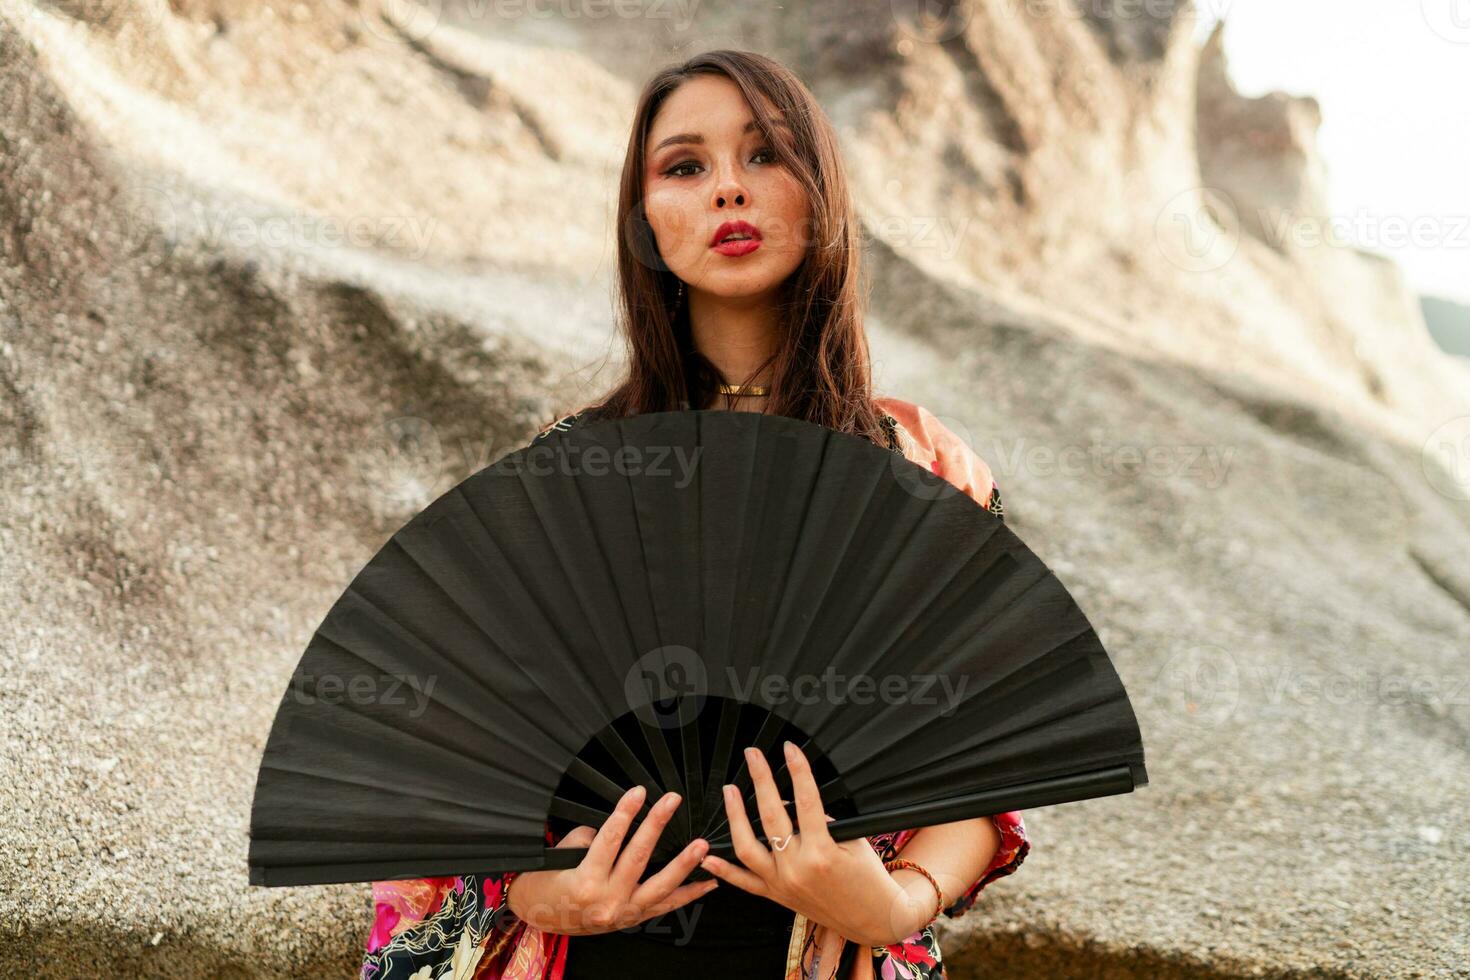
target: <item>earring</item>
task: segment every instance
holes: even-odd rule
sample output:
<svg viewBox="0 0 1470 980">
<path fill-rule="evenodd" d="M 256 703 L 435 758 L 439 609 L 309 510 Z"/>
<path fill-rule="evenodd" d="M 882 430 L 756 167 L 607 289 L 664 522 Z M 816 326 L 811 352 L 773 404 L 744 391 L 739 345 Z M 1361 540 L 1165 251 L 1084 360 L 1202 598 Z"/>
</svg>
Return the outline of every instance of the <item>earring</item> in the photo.
<svg viewBox="0 0 1470 980">
<path fill-rule="evenodd" d="M 676 297 L 676 305 L 682 301 L 684 290 L 684 283 L 679 279 Z"/>
</svg>

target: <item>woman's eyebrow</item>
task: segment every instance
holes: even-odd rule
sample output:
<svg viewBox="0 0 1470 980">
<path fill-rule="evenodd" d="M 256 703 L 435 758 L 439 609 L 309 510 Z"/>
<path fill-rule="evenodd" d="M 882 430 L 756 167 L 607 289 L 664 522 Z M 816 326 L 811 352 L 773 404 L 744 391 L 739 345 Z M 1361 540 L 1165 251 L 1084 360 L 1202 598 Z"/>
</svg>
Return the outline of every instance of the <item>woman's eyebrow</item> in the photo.
<svg viewBox="0 0 1470 980">
<path fill-rule="evenodd" d="M 706 138 L 700 133 L 691 132 L 676 134 L 666 138 L 653 147 L 649 154 L 651 156 L 667 146 L 678 144 L 703 144 Z M 742 134 L 749 133 L 757 128 L 757 120 L 751 118 L 742 129 Z M 790 126 L 785 120 L 777 119 L 774 124 L 789 130 Z"/>
</svg>

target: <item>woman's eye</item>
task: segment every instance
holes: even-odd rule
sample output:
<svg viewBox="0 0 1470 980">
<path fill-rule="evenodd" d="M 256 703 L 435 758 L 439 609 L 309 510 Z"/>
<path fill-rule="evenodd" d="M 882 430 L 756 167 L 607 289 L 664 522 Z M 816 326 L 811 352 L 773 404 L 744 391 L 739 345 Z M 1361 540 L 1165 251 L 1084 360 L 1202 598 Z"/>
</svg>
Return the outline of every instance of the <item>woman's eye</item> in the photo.
<svg viewBox="0 0 1470 980">
<path fill-rule="evenodd" d="M 692 174 L 681 172 L 685 167 L 698 167 L 699 165 L 693 161 L 683 161 L 664 171 L 665 175 L 674 176 L 691 176 Z M 775 158 L 774 151 L 767 147 L 762 147 L 756 151 L 754 157 L 766 156 L 772 158 L 770 162 L 775 162 Z"/>
</svg>

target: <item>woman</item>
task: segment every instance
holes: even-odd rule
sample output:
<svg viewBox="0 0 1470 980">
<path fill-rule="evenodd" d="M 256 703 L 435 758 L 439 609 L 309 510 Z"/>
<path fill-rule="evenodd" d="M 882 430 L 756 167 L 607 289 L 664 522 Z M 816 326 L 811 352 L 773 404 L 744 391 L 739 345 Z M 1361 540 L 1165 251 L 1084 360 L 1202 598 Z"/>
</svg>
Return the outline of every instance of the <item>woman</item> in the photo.
<svg viewBox="0 0 1470 980">
<path fill-rule="evenodd" d="M 782 65 L 753 53 L 725 50 L 704 53 L 651 79 L 639 101 L 622 176 L 618 214 L 622 324 L 629 348 L 628 375 L 603 400 L 546 426 L 532 442 L 595 419 L 694 407 L 778 413 L 864 436 L 930 469 L 1002 517 L 999 490 L 986 463 L 926 409 L 901 399 L 871 395 L 869 355 L 861 318 L 860 242 L 834 131 L 804 85 Z M 743 806 L 726 798 L 739 864 L 707 856 L 699 839 L 643 882 L 644 866 L 619 849 L 642 800 L 630 793 L 600 828 L 577 827 L 549 845 L 591 848 L 581 867 L 564 870 L 374 882 L 375 917 L 362 968 L 362 980 L 579 979 L 585 977 L 745 976 L 805 980 L 944 977 L 933 929 L 938 912 L 960 916 L 989 882 L 1016 870 L 1030 848 L 1016 812 L 835 843 L 814 821 L 824 815 L 805 758 L 797 749 L 787 756 L 801 827 L 792 824 L 759 753 L 749 762 L 769 839 L 755 837 Z M 639 825 L 629 843 L 651 843 L 681 802 L 671 793 Z M 678 942 L 656 941 L 653 926 L 685 925 Z M 710 872 L 710 880 L 687 881 L 696 865 Z M 907 867 L 885 868 L 901 851 Z"/>
</svg>

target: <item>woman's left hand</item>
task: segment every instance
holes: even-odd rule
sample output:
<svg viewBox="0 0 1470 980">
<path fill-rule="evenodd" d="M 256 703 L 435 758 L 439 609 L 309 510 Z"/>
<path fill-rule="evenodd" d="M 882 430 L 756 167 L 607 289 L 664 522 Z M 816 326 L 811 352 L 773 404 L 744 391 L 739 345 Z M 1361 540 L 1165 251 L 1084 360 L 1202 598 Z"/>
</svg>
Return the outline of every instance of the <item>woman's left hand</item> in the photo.
<svg viewBox="0 0 1470 980">
<path fill-rule="evenodd" d="M 744 868 L 709 854 L 700 862 L 710 873 L 746 891 L 775 901 L 861 945 L 885 945 L 897 942 L 913 931 L 914 903 L 885 868 L 872 844 L 865 838 L 836 842 L 827 831 L 827 817 L 807 758 L 793 743 L 784 743 L 799 827 L 793 828 L 764 755 L 752 747 L 744 751 L 755 787 L 760 818 L 767 837 L 776 840 L 793 833 L 784 849 L 774 850 L 756 837 L 742 801 L 732 785 L 723 789 L 735 854 Z"/>
</svg>

